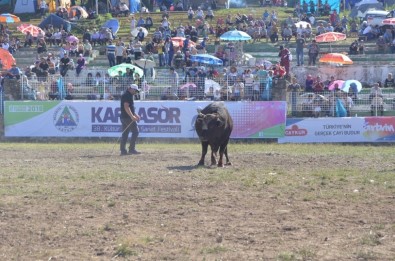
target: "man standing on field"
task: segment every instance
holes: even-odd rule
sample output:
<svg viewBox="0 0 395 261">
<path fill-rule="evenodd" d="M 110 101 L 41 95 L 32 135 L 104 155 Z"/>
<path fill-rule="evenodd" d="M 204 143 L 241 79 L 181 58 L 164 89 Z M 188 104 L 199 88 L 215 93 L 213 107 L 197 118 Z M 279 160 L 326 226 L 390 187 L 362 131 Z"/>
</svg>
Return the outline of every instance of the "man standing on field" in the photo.
<svg viewBox="0 0 395 261">
<path fill-rule="evenodd" d="M 134 101 L 134 97 L 139 91 L 137 84 L 131 84 L 124 93 L 121 97 L 121 105 L 120 103 L 121 113 L 120 118 L 122 125 L 122 135 L 120 144 L 121 156 L 131 154 L 140 154 L 140 152 L 136 151 L 135 146 L 139 132 L 138 128 L 137 123 L 141 118 L 135 113 Z M 126 150 L 126 144 L 129 136 L 129 132 L 133 133 L 132 134 L 130 142 L 129 151 Z"/>
</svg>

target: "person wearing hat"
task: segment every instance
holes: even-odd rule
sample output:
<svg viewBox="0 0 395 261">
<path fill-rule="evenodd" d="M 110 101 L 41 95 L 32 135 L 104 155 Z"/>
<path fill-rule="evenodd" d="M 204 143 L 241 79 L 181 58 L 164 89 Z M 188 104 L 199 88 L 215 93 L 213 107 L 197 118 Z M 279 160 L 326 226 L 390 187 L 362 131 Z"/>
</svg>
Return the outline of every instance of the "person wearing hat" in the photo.
<svg viewBox="0 0 395 261">
<path fill-rule="evenodd" d="M 131 84 L 123 94 L 121 97 L 121 102 L 120 107 L 121 109 L 120 120 L 122 124 L 122 133 L 121 140 L 120 144 L 121 156 L 131 154 L 141 154 L 135 148 L 136 143 L 139 133 L 137 123 L 141 118 L 135 112 L 134 101 L 134 97 L 139 91 L 137 84 Z M 132 134 L 128 152 L 126 149 L 126 144 L 129 136 L 129 132 L 133 133 Z"/>
</svg>

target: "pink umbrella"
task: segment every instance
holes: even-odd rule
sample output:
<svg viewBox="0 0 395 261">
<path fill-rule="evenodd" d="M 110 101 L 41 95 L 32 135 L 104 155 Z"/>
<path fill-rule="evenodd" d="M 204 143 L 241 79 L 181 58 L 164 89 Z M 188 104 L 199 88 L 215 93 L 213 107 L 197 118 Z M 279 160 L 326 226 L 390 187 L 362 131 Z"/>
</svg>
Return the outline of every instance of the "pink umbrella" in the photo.
<svg viewBox="0 0 395 261">
<path fill-rule="evenodd" d="M 336 80 L 330 85 L 329 85 L 328 89 L 332 91 L 336 89 L 336 85 L 337 85 L 337 89 L 341 89 L 345 81 L 341 80 Z"/>
<path fill-rule="evenodd" d="M 192 83 L 187 83 L 181 86 L 180 87 L 181 91 L 183 89 L 192 88 L 196 88 L 197 87 L 196 84 Z"/>
<path fill-rule="evenodd" d="M 79 41 L 80 40 L 76 37 L 77 36 L 71 35 L 66 38 L 67 42 L 74 43 L 72 42 L 78 43 Z"/>
<path fill-rule="evenodd" d="M 386 18 L 388 19 L 384 19 L 382 22 L 382 24 L 387 25 L 395 25 L 395 18 Z"/>
<path fill-rule="evenodd" d="M 24 34 L 27 34 L 29 32 L 33 37 L 37 37 L 40 32 L 44 35 L 45 33 L 42 29 L 34 25 L 30 24 L 23 24 L 19 26 L 18 25 L 17 30 L 18 30 Z"/>
</svg>

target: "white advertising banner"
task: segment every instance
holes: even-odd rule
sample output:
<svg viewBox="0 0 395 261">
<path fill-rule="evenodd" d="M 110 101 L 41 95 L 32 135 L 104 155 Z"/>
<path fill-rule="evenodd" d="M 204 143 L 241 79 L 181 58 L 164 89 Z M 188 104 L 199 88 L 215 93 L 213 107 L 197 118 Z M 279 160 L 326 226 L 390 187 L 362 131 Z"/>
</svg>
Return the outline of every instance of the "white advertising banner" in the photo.
<svg viewBox="0 0 395 261">
<path fill-rule="evenodd" d="M 120 101 L 7 101 L 5 104 L 4 121 L 6 137 L 119 137 L 121 132 L 120 113 Z M 141 137 L 174 138 L 197 138 L 194 126 L 198 108 L 202 109 L 210 103 L 210 101 L 197 102 L 183 101 L 135 101 L 136 113 L 142 118 L 138 124 Z M 231 138 L 276 138 L 284 136 L 286 108 L 286 102 L 225 102 L 227 107 L 234 121 L 234 127 Z"/>
<path fill-rule="evenodd" d="M 352 142 L 395 142 L 395 117 L 346 117 L 344 118 L 318 118 L 296 119 L 287 119 L 287 124 L 284 137 L 278 139 L 278 143 L 319 143 Z"/>
</svg>

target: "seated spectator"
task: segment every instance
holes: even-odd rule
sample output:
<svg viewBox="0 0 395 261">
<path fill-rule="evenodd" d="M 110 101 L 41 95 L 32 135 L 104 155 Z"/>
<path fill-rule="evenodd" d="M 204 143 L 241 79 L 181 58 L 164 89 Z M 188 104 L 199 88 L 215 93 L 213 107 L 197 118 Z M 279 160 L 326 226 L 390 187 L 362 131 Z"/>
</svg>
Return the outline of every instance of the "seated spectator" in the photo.
<svg viewBox="0 0 395 261">
<path fill-rule="evenodd" d="M 393 77 L 393 74 L 392 73 L 388 73 L 387 77 L 384 82 L 384 87 L 388 88 L 389 87 L 395 87 L 395 81 Z"/>
<path fill-rule="evenodd" d="M 76 74 L 77 78 L 79 76 L 82 70 L 85 66 L 86 61 L 85 60 L 85 59 L 82 54 L 79 54 L 79 58 L 77 59 Z"/>
<path fill-rule="evenodd" d="M 362 35 L 364 36 L 368 39 L 366 40 L 371 40 L 375 38 L 376 36 L 376 35 L 373 30 L 371 26 L 369 24 L 364 30 L 363 28 Z"/>
<path fill-rule="evenodd" d="M 326 32 L 326 30 L 323 24 L 324 23 L 319 23 L 318 27 L 316 29 L 316 34 L 317 36 Z"/>
<path fill-rule="evenodd" d="M 382 90 L 379 85 L 379 83 L 374 83 L 373 87 L 371 88 L 369 97 L 370 101 L 373 97 L 379 97 L 383 98 Z"/>
<path fill-rule="evenodd" d="M 212 9 L 211 8 L 210 6 L 207 11 L 207 13 L 205 17 L 206 20 L 210 19 L 211 22 L 214 18 L 214 13 Z"/>
<path fill-rule="evenodd" d="M 73 83 L 68 82 L 70 83 L 67 83 L 66 88 L 66 95 L 65 99 L 68 100 L 72 100 L 73 98 L 72 93 L 73 95 L 74 89 L 74 88 L 72 84 Z"/>
<path fill-rule="evenodd" d="M 119 12 L 126 17 L 129 16 L 130 13 L 129 8 L 126 4 L 127 3 L 121 2 L 119 5 Z"/>
<path fill-rule="evenodd" d="M 83 47 L 83 56 L 87 57 L 91 57 L 93 48 L 92 47 L 92 46 L 88 40 L 85 40 Z"/>
<path fill-rule="evenodd" d="M 198 7 L 198 10 L 196 12 L 195 19 L 203 20 L 204 18 L 204 13 L 202 9 L 200 8 L 202 7 Z"/>
<path fill-rule="evenodd" d="M 353 42 L 352 43 L 349 48 L 349 54 L 351 55 L 355 55 L 359 53 L 359 47 L 358 40 L 356 40 Z"/>
<path fill-rule="evenodd" d="M 385 34 L 384 32 L 383 37 L 387 45 L 390 45 L 392 43 L 393 39 L 393 37 L 391 29 L 386 29 Z"/>
<path fill-rule="evenodd" d="M 69 58 L 67 53 L 65 53 L 63 58 L 60 59 L 59 70 L 60 70 L 60 74 L 64 77 L 67 73 L 68 70 L 70 66 L 71 61 L 70 58 Z"/>
<path fill-rule="evenodd" d="M 305 84 L 305 91 L 308 92 L 313 92 L 314 80 L 312 76 L 312 75 L 309 74 L 306 79 Z"/>
<path fill-rule="evenodd" d="M 282 34 L 282 40 L 288 42 L 289 42 L 292 37 L 292 33 L 291 29 L 287 26 L 286 25 L 284 29 L 283 27 Z"/>
<path fill-rule="evenodd" d="M 37 45 L 37 52 L 38 54 L 45 53 L 47 50 L 47 46 L 44 39 L 40 39 Z"/>
<path fill-rule="evenodd" d="M 383 36 L 379 36 L 378 40 L 376 42 L 377 49 L 379 53 L 385 53 L 387 45 L 387 43 L 385 41 Z"/>
<path fill-rule="evenodd" d="M 147 16 L 145 22 L 144 26 L 149 32 L 150 30 L 153 25 L 153 21 L 151 17 L 149 16 Z"/>
<path fill-rule="evenodd" d="M 137 22 L 137 27 L 144 27 L 145 25 L 145 21 L 143 17 L 141 16 L 140 16 Z"/>
<path fill-rule="evenodd" d="M 11 68 L 8 70 L 8 74 L 7 75 L 11 78 L 21 79 L 20 78 L 20 77 L 22 73 L 20 69 L 16 65 L 16 63 L 13 63 Z"/>
<path fill-rule="evenodd" d="M 322 81 L 320 76 L 317 76 L 313 86 L 313 91 L 316 93 L 322 93 L 324 90 L 324 85 Z"/>
<path fill-rule="evenodd" d="M 308 94 L 304 101 L 302 103 L 302 110 L 303 116 L 308 117 L 312 116 L 313 112 L 313 108 L 314 94 L 310 93 L 311 94 Z"/>
<path fill-rule="evenodd" d="M 192 21 L 194 14 L 195 14 L 192 8 L 193 7 L 189 7 L 187 14 L 189 20 Z"/>
</svg>

